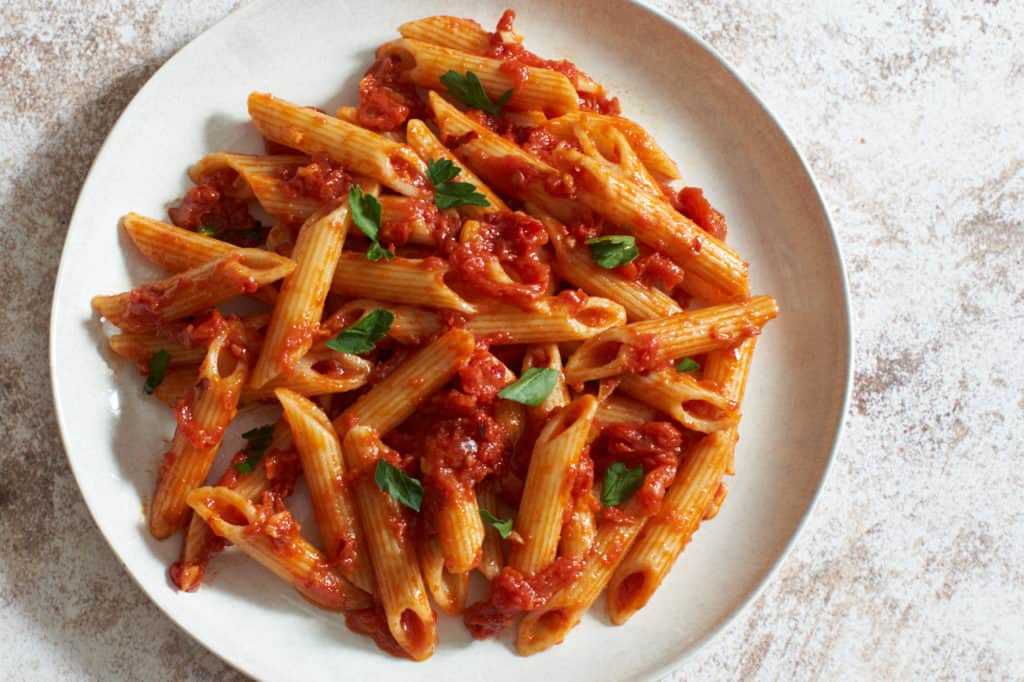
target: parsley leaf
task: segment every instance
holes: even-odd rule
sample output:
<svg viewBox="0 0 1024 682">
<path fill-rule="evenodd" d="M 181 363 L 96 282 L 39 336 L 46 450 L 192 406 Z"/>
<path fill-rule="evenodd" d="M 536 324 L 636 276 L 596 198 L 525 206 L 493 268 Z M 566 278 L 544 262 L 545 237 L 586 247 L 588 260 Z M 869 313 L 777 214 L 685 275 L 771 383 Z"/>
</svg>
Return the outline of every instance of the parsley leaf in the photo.
<svg viewBox="0 0 1024 682">
<path fill-rule="evenodd" d="M 232 465 L 236 470 L 242 473 L 250 473 L 264 456 L 273 438 L 274 426 L 270 425 L 260 426 L 241 434 L 248 442 L 243 452 L 248 455 L 245 459 Z"/>
<path fill-rule="evenodd" d="M 455 207 L 471 205 L 476 206 L 490 206 L 489 202 L 484 195 L 476 191 L 476 186 L 466 182 L 449 182 L 460 173 L 461 169 L 448 159 L 433 160 L 429 158 L 427 176 L 435 188 L 434 202 L 437 207 L 442 210 Z"/>
<path fill-rule="evenodd" d="M 684 357 L 678 364 L 676 368 L 678 372 L 687 372 L 700 369 L 702 366 L 691 357 Z"/>
<path fill-rule="evenodd" d="M 499 397 L 531 406 L 537 406 L 551 393 L 558 381 L 559 371 L 551 368 L 541 368 L 531 367 L 525 371 L 517 381 L 505 387 L 498 393 Z"/>
<path fill-rule="evenodd" d="M 144 387 L 145 394 L 152 394 L 155 390 L 163 381 L 170 361 L 170 355 L 166 350 L 161 349 L 150 357 L 148 364 L 148 369 L 147 378 Z"/>
<path fill-rule="evenodd" d="M 358 185 L 353 184 L 349 191 L 349 201 L 352 220 L 364 235 L 372 241 L 371 246 L 366 255 L 370 261 L 389 260 L 394 256 L 380 245 L 379 238 L 382 210 L 380 204 L 376 197 L 364 193 Z"/>
<path fill-rule="evenodd" d="M 601 499 L 602 504 L 606 507 L 618 505 L 628 500 L 642 485 L 644 478 L 643 466 L 639 465 L 629 469 L 621 462 L 615 462 L 606 470 L 602 486 Z"/>
<path fill-rule="evenodd" d="M 481 509 L 479 511 L 482 520 L 497 530 L 500 536 L 504 539 L 509 537 L 513 530 L 514 518 L 503 520 L 496 517 L 487 510 Z"/>
<path fill-rule="evenodd" d="M 586 243 L 590 249 L 592 260 L 602 268 L 611 269 L 630 263 L 639 256 L 635 238 L 627 235 L 610 235 L 587 240 Z"/>
<path fill-rule="evenodd" d="M 350 327 L 342 331 L 333 339 L 326 342 L 327 346 L 333 350 L 344 353 L 360 354 L 369 352 L 373 350 L 376 342 L 387 334 L 395 318 L 393 313 L 385 309 L 375 309 Z"/>
<path fill-rule="evenodd" d="M 207 236 L 214 237 L 216 238 L 219 233 L 219 229 L 217 227 L 206 224 L 203 224 L 198 227 L 196 231 L 201 234 Z"/>
<path fill-rule="evenodd" d="M 402 504 L 418 512 L 420 508 L 423 496 L 423 487 L 420 481 L 407 475 L 383 459 L 379 459 L 375 470 L 374 479 L 379 489 L 385 492 Z"/>
<path fill-rule="evenodd" d="M 512 88 L 502 94 L 496 102 L 492 101 L 485 91 L 477 76 L 471 71 L 467 71 L 464 77 L 454 70 L 450 70 L 440 77 L 440 81 L 447 89 L 451 95 L 467 106 L 483 110 L 494 116 L 500 116 L 502 107 L 511 99 L 513 92 Z"/>
</svg>

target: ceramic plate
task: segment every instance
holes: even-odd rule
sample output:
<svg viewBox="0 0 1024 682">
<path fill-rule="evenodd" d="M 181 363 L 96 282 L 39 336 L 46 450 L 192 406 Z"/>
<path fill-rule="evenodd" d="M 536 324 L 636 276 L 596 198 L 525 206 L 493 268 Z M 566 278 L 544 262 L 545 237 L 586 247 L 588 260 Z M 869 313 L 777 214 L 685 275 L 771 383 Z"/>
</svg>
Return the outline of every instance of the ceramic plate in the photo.
<svg viewBox="0 0 1024 682">
<path fill-rule="evenodd" d="M 431 661 L 418 664 L 386 657 L 369 640 L 350 633 L 339 616 L 317 611 L 269 573 L 234 551 L 215 559 L 208 583 L 195 595 L 174 591 L 166 576 L 180 543 L 155 541 L 147 534 L 142 512 L 174 422 L 167 409 L 141 394 L 142 383 L 129 363 L 112 356 L 88 302 L 93 294 L 121 291 L 160 274 L 141 259 L 118 229 L 118 218 L 131 210 L 161 218 L 168 202 L 185 193 L 187 166 L 216 150 L 259 151 L 261 142 L 246 117 L 246 95 L 256 89 L 332 111 L 340 103 L 356 103 L 358 81 L 379 44 L 397 36 L 396 27 L 407 20 L 440 13 L 471 17 L 493 27 L 504 5 L 477 0 L 344 2 L 340 0 L 255 1 L 206 32 L 165 64 L 128 106 L 100 152 L 84 186 L 67 235 L 52 309 L 51 362 L 56 408 L 70 462 L 95 521 L 132 576 L 166 614 L 208 648 L 247 673 L 263 679 L 403 679 L 418 672 L 439 679 L 642 679 L 664 672 L 724 626 L 758 591 L 785 553 L 813 505 L 839 436 L 851 371 L 851 334 L 842 262 L 823 202 L 806 167 L 779 125 L 746 86 L 708 46 L 666 17 L 627 2 L 519 0 L 517 25 L 532 50 L 553 58 L 570 58 L 621 98 L 623 113 L 644 125 L 678 162 L 687 183 L 701 186 L 729 220 L 729 242 L 750 262 L 754 292 L 775 294 L 782 310 L 759 344 L 748 388 L 734 477 L 722 513 L 700 530 L 650 604 L 621 628 L 609 625 L 600 602 L 562 645 L 532 658 L 516 657 L 508 639 L 475 643 L 456 619 L 440 617 L 440 645 Z M 241 429 L 235 428 L 223 449 L 233 452 Z M 245 426 L 263 422 L 259 415 L 246 415 Z"/>
</svg>

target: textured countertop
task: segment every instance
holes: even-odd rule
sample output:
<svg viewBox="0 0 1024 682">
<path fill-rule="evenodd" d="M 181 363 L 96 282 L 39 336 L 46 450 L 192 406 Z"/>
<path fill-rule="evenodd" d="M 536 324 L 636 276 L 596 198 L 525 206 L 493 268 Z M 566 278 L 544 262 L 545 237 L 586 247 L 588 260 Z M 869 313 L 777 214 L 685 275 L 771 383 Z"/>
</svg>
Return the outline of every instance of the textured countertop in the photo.
<svg viewBox="0 0 1024 682">
<path fill-rule="evenodd" d="M 856 382 L 844 441 L 815 513 L 787 560 L 759 599 L 720 636 L 678 667 L 676 679 L 888 679 L 1024 679 L 1024 354 L 1024 42 L 1024 4 L 997 0 L 962 2 L 771 2 L 763 0 L 706 3 L 659 0 L 655 4 L 679 19 L 723 54 L 779 117 L 814 170 L 832 212 L 848 264 L 857 339 Z M 0 313 L 0 534 L 0 679 L 232 679 L 239 676 L 167 620 L 131 581 L 93 525 L 69 471 L 53 418 L 46 356 L 48 309 L 63 238 L 80 185 L 99 146 L 128 100 L 169 56 L 233 8 L 229 0 L 60 3 L 40 0 L 8 0 L 0 5 L 0 175 L 0 285 L 8 301 Z"/>
</svg>

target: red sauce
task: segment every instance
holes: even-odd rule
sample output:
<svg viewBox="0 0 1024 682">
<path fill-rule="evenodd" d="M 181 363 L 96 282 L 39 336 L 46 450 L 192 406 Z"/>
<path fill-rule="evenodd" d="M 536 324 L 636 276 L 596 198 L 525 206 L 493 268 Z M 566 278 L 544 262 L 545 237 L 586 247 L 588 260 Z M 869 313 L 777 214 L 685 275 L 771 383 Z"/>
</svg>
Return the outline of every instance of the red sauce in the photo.
<svg viewBox="0 0 1024 682">
<path fill-rule="evenodd" d="M 644 373 L 658 370 L 670 365 L 670 360 L 659 358 L 659 344 L 657 336 L 650 334 L 637 334 L 625 349 L 625 364 L 623 371 L 627 372 Z"/>
<path fill-rule="evenodd" d="M 238 174 L 230 168 L 223 168 L 202 178 L 202 183 L 188 190 L 179 206 L 168 209 L 168 215 L 172 223 L 186 229 L 197 231 L 201 228 L 215 231 L 217 238 L 241 246 L 257 246 L 265 241 L 266 229 L 248 213 L 248 201 L 235 197 L 233 188 L 238 180 Z"/>
<path fill-rule="evenodd" d="M 546 295 L 550 278 L 550 267 L 541 258 L 541 249 L 548 241 L 547 232 L 539 221 L 524 214 L 505 211 L 482 217 L 481 228 L 477 236 L 469 242 L 455 244 L 448 255 L 454 277 L 479 294 L 513 305 L 529 309 L 532 302 Z M 515 281 L 511 283 L 494 281 L 488 269 L 498 263 Z"/>
<path fill-rule="evenodd" d="M 294 363 L 303 356 L 312 343 L 313 337 L 318 328 L 317 324 L 304 323 L 293 325 L 286 332 L 282 345 L 281 355 L 278 362 L 278 370 L 288 376 L 292 375 Z"/>
<path fill-rule="evenodd" d="M 693 187 L 684 187 L 672 198 L 672 203 L 676 210 L 694 222 L 702 229 L 718 239 L 725 239 L 727 232 L 726 219 L 720 212 L 713 208 L 704 196 L 701 188 Z"/>
<path fill-rule="evenodd" d="M 594 462 L 590 455 L 590 449 L 588 445 L 583 449 L 577 462 L 572 469 L 570 497 L 563 518 L 563 523 L 567 523 L 570 519 L 574 510 L 580 506 L 580 501 L 586 500 L 588 504 L 595 502 L 593 492 L 595 477 L 595 467 Z M 591 505 L 594 509 L 597 505 Z"/>
<path fill-rule="evenodd" d="M 445 145 L 449 150 L 453 152 L 460 147 L 465 144 L 479 138 L 479 134 L 475 131 L 472 130 L 462 135 L 455 137 L 446 137 L 445 141 Z"/>
<path fill-rule="evenodd" d="M 171 339 L 187 348 L 193 348 L 200 345 L 206 345 L 221 334 L 227 326 L 227 322 L 218 310 L 214 309 L 205 317 L 197 321 L 189 323 L 174 332 Z"/>
<path fill-rule="evenodd" d="M 619 115 L 621 111 L 620 103 L 617 97 L 611 97 L 594 93 L 578 93 L 579 106 L 582 110 L 595 112 L 595 113 L 611 115 Z"/>
<path fill-rule="evenodd" d="M 347 612 L 345 616 L 346 625 L 352 631 L 358 634 L 370 636 L 381 650 L 393 656 L 400 658 L 410 658 L 406 651 L 402 648 L 392 635 L 388 626 L 386 615 L 381 605 L 378 603 L 372 608 Z"/>
<path fill-rule="evenodd" d="M 681 452 L 683 437 L 679 429 L 669 422 L 649 422 L 641 424 L 614 423 L 604 427 L 591 449 L 596 475 L 603 476 L 607 467 L 616 462 L 621 462 L 628 467 L 642 466 L 646 475 L 642 486 L 626 504 L 627 509 L 617 510 L 633 518 L 647 517 L 657 512 L 668 485 L 674 480 Z M 605 509 L 601 512 L 613 520 L 620 520 L 614 512 Z"/>
<path fill-rule="evenodd" d="M 428 182 L 421 172 L 419 167 L 415 166 L 411 163 L 403 156 L 399 154 L 393 154 L 387 157 L 392 169 L 399 178 L 413 186 L 423 190 L 428 190 Z"/>
<path fill-rule="evenodd" d="M 357 119 L 359 124 L 372 130 L 391 131 L 399 128 L 415 113 L 416 118 L 424 118 L 424 108 L 415 88 L 404 76 L 401 60 L 397 55 L 389 55 L 378 60 L 367 70 L 359 85 L 360 98 L 357 110 Z"/>
<path fill-rule="evenodd" d="M 475 398 L 481 405 L 489 405 L 496 399 L 497 395 L 509 382 L 507 378 L 507 368 L 500 360 L 490 353 L 485 346 L 479 348 L 465 365 L 459 370 L 458 376 L 463 392 Z"/>
<path fill-rule="evenodd" d="M 312 367 L 313 371 L 324 376 L 331 378 L 340 379 L 346 377 L 346 372 L 344 364 L 337 360 L 333 359 L 327 359 L 315 363 Z"/>
<path fill-rule="evenodd" d="M 638 258 L 632 262 L 620 267 L 615 271 L 627 279 L 639 282 L 650 287 L 659 286 L 669 293 L 683 280 L 686 273 L 670 259 L 656 252 L 651 252 Z"/>
<path fill-rule="evenodd" d="M 491 592 L 487 599 L 469 606 L 464 615 L 464 623 L 474 638 L 483 639 L 495 636 L 510 625 L 519 614 L 539 609 L 560 589 L 576 580 L 583 573 L 583 561 L 566 557 L 559 557 L 549 566 L 533 575 L 524 574 L 510 567 L 504 567 L 491 583 Z"/>
<path fill-rule="evenodd" d="M 524 150 L 543 160 L 548 161 L 556 147 L 564 143 L 547 129 L 538 127 L 528 127 L 517 129 L 516 141 Z"/>
<path fill-rule="evenodd" d="M 479 159 L 480 173 L 489 184 L 502 195 L 522 198 L 524 191 L 530 185 L 536 182 L 542 182 L 545 175 L 534 166 L 518 156 L 507 155 L 495 157 L 487 157 Z"/>
<path fill-rule="evenodd" d="M 283 168 L 280 175 L 285 182 L 285 192 L 293 197 L 308 197 L 324 203 L 334 203 L 347 196 L 350 187 L 353 183 L 351 176 L 325 152 L 318 152 L 313 155 L 309 164 L 292 168 Z"/>
<path fill-rule="evenodd" d="M 179 431 L 195 449 L 210 449 L 218 444 L 223 435 L 224 427 L 220 426 L 205 429 L 195 423 L 193 412 L 193 401 L 197 399 L 203 390 L 201 381 L 182 401 L 176 409 L 176 419 Z"/>
</svg>

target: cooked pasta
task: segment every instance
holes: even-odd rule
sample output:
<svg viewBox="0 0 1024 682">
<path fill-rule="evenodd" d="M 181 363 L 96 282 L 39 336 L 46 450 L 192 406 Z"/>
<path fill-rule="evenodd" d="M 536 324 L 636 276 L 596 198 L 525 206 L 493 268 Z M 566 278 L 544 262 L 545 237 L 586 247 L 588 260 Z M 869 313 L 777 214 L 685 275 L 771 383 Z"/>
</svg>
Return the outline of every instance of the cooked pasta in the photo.
<svg viewBox="0 0 1024 682">
<path fill-rule="evenodd" d="M 326 111 L 290 101 L 302 93 L 252 93 L 245 103 L 264 150 L 213 150 L 187 170 L 193 185 L 160 219 L 129 212 L 120 223 L 139 255 L 167 272 L 160 280 L 91 299 L 93 310 L 113 328 L 108 347 L 145 377 L 143 389 L 177 426 L 158 471 L 147 522 L 151 535 L 162 541 L 181 531 L 182 547 L 169 575 L 182 592 L 196 592 L 210 562 L 220 551 L 241 551 L 319 608 L 343 613 L 347 625 L 393 655 L 420 661 L 434 654 L 439 632 L 437 611 L 459 618 L 478 640 L 516 627 L 518 653 L 530 655 L 561 642 L 606 589 L 611 622 L 621 625 L 651 598 L 702 521 L 713 518 L 726 497 L 740 426 L 740 407 L 757 340 L 779 309 L 771 295 L 752 295 L 747 263 L 726 242 L 726 221 L 697 188 L 682 186 L 678 166 L 639 123 L 621 116 L 619 101 L 569 61 L 545 59 L 528 50 L 509 9 L 492 32 L 470 19 L 436 16 L 411 21 L 378 50 L 359 84 L 359 99 Z M 209 481 L 211 467 L 230 430 L 244 431 L 245 446 Z M 315 518 L 304 533 L 289 509 L 300 475 Z M 235 414 L 256 404 L 280 414 L 267 426 L 240 429 Z M 474 570 L 487 582 L 482 594 L 469 588 Z"/>
</svg>

